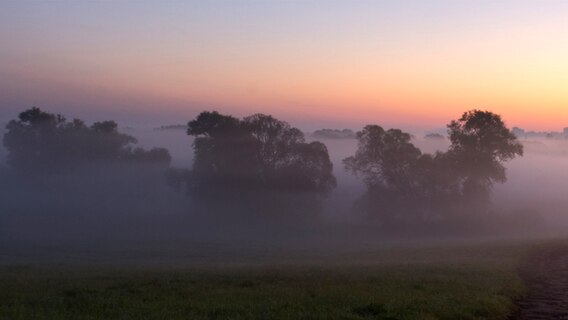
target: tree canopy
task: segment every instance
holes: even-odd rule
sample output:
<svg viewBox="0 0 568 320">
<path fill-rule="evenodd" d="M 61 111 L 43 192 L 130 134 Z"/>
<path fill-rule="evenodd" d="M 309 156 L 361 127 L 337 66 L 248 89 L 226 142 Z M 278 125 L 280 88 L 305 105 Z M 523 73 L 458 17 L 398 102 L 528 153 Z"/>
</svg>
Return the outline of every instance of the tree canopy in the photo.
<svg viewBox="0 0 568 320">
<path fill-rule="evenodd" d="M 472 110 L 464 113 L 458 120 L 453 121 L 447 126 L 451 145 L 448 152 L 458 172 L 464 194 L 471 196 L 476 195 L 486 195 L 494 182 L 502 183 L 506 181 L 506 171 L 503 163 L 523 154 L 523 147 L 516 137 L 505 125 L 500 116 L 488 111 Z"/>
<path fill-rule="evenodd" d="M 368 125 L 361 131 L 357 133 L 358 148 L 354 156 L 346 158 L 344 162 L 346 169 L 356 174 L 362 174 L 367 185 L 371 187 L 392 188 L 396 189 L 399 193 L 406 194 L 411 193 L 412 185 L 411 181 L 413 168 L 422 152 L 410 142 L 411 138 L 410 134 L 403 132 L 398 129 L 390 129 L 385 131 L 383 128 L 377 125 Z"/>
<path fill-rule="evenodd" d="M 8 152 L 8 163 L 13 167 L 24 171 L 55 172 L 98 161 L 150 163 L 165 165 L 169 164 L 171 157 L 166 149 L 157 148 L 147 151 L 143 149 L 131 147 L 138 141 L 133 137 L 119 132 L 117 124 L 113 121 L 96 122 L 88 127 L 82 120 L 76 119 L 69 121 L 62 115 L 49 113 L 34 107 L 19 114 L 18 118 L 11 121 L 7 124 L 3 142 Z"/>
<path fill-rule="evenodd" d="M 358 147 L 354 155 L 344 160 L 345 168 L 354 174 L 362 176 L 367 186 L 367 192 L 362 199 L 363 208 L 367 213 L 380 216 L 384 223 L 407 222 L 418 219 L 434 219 L 456 208 L 455 204 L 467 202 L 471 206 L 471 199 L 481 205 L 488 200 L 488 195 L 493 183 L 506 181 L 506 175 L 503 163 L 523 154 L 522 145 L 505 125 L 500 116 L 487 111 L 472 110 L 465 113 L 457 120 L 451 122 L 447 127 L 451 143 L 448 151 L 432 154 L 422 154 L 420 150 L 412 144 L 410 134 L 394 129 L 385 130 L 377 125 L 367 125 L 362 131 L 357 133 Z"/>
<path fill-rule="evenodd" d="M 373 217 L 379 218 L 385 224 L 403 223 L 424 219 L 427 214 L 431 213 L 446 195 L 452 191 L 447 183 L 447 177 L 442 172 L 443 155 L 438 153 L 434 155 L 424 154 L 411 143 L 411 135 L 398 129 L 385 130 L 377 125 L 366 125 L 363 130 L 357 133 L 358 145 L 355 155 L 344 159 L 345 168 L 353 174 L 362 176 L 367 188 L 367 192 L 358 203 L 358 207 Z"/>
<path fill-rule="evenodd" d="M 193 185 L 198 188 L 215 187 L 229 187 L 267 189 L 297 192 L 311 192 L 324 195 L 336 186 L 336 180 L 332 173 L 332 166 L 326 146 L 319 142 L 307 143 L 302 132 L 286 123 L 264 114 L 257 114 L 241 119 L 215 112 L 203 112 L 195 119 L 188 123 L 188 134 L 196 137 L 194 144 L 195 156 L 192 173 Z"/>
</svg>

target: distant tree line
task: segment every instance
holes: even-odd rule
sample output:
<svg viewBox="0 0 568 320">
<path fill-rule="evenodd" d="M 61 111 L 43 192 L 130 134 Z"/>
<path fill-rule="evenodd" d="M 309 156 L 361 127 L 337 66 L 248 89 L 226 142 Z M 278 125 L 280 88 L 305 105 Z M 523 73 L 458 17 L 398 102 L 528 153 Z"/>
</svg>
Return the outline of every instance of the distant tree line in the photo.
<svg viewBox="0 0 568 320">
<path fill-rule="evenodd" d="M 444 135 L 437 133 L 429 133 L 425 135 L 424 138 L 430 140 L 445 140 L 446 138 L 445 139 Z"/>
<path fill-rule="evenodd" d="M 177 124 L 173 125 L 163 125 L 153 129 L 156 131 L 170 131 L 187 130 L 187 125 L 181 124 Z"/>
<path fill-rule="evenodd" d="M 521 128 L 517 127 L 512 127 L 512 131 L 518 138 L 527 139 L 539 139 L 543 138 L 550 139 L 568 139 L 568 127 L 564 128 L 561 132 L 555 131 L 527 131 Z"/>
<path fill-rule="evenodd" d="M 314 131 L 312 135 L 314 138 L 321 139 L 355 139 L 356 135 L 354 131 L 350 129 L 341 129 L 343 130 L 335 129 L 321 129 Z"/>
<path fill-rule="evenodd" d="M 9 122 L 3 141 L 8 153 L 8 164 L 19 171 L 47 173 L 59 172 L 82 165 L 100 162 L 127 164 L 145 163 L 168 168 L 166 176 L 170 185 L 186 191 L 203 211 L 213 214 L 232 215 L 237 219 L 247 216 L 253 217 L 292 216 L 312 215 L 318 211 L 322 201 L 337 185 L 327 147 L 319 141 L 307 142 L 302 131 L 269 115 L 259 114 L 239 118 L 214 112 L 203 112 L 187 123 L 187 134 L 193 137 L 194 160 L 190 170 L 169 168 L 171 158 L 167 149 L 157 148 L 149 150 L 134 147 L 136 139 L 119 131 L 116 123 L 112 121 L 96 122 L 89 126 L 80 120 L 67 121 L 62 115 L 47 113 L 35 107 L 18 114 L 18 118 Z M 486 210 L 492 185 L 506 181 L 505 162 L 523 154 L 523 149 L 516 137 L 505 125 L 500 116 L 487 111 L 471 110 L 447 125 L 450 144 L 448 151 L 431 154 L 423 153 L 411 141 L 411 135 L 398 129 L 384 129 L 377 125 L 368 125 L 355 135 L 359 145 L 354 155 L 344 159 L 343 164 L 348 171 L 362 178 L 367 189 L 354 208 L 384 226 L 397 226 L 442 221 Z M 338 132 L 321 130 L 327 135 Z M 444 136 L 433 135 L 429 138 L 439 139 Z M 344 129 L 338 133 L 349 135 Z"/>
</svg>

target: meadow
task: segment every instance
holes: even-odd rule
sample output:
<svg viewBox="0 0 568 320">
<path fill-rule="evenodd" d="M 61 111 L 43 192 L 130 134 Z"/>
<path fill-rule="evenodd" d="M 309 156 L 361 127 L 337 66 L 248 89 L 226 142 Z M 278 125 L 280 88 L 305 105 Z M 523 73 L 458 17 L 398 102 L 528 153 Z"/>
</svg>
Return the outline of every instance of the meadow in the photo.
<svg viewBox="0 0 568 320">
<path fill-rule="evenodd" d="M 56 261 L 41 264 L 5 259 L 0 268 L 0 319 L 507 319 L 515 309 L 515 301 L 527 292 L 517 272 L 520 264 L 534 250 L 543 244 L 544 240 L 493 240 L 460 241 L 456 240 L 391 242 L 340 247 L 322 246 L 301 249 L 257 250 L 247 255 L 240 252 L 234 255 L 216 256 L 211 249 L 204 251 L 200 263 L 191 258 L 198 256 L 189 254 L 184 258 L 148 257 L 145 261 L 115 257 L 110 259 L 99 257 L 85 263 Z"/>
</svg>

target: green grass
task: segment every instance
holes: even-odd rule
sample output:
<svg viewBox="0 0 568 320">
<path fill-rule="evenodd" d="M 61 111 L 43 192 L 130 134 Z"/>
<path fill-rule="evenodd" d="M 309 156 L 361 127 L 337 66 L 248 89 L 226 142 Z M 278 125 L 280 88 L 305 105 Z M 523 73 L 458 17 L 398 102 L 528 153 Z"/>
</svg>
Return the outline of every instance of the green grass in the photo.
<svg viewBox="0 0 568 320">
<path fill-rule="evenodd" d="M 146 267 L 28 266 L 0 266 L 0 319 L 279 319 L 506 319 L 514 306 L 513 300 L 523 294 L 524 288 L 516 272 L 519 262 L 533 244 L 525 243 L 458 244 L 451 246 L 385 246 L 378 248 L 324 255 L 304 263 L 291 255 L 282 261 L 251 264 L 242 263 L 236 264 L 223 263 L 209 266 Z"/>
</svg>

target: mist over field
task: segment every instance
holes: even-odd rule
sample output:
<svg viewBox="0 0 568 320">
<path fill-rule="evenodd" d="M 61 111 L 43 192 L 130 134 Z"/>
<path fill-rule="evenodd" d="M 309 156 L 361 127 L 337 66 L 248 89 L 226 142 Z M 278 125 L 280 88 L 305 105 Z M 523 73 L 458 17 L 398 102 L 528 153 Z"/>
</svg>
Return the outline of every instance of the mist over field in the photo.
<svg viewBox="0 0 568 320">
<path fill-rule="evenodd" d="M 127 317 L 219 319 L 219 313 L 240 319 L 287 318 L 292 314 L 302 317 L 353 318 L 422 319 L 428 314 L 435 318 L 503 319 L 515 313 L 518 299 L 537 299 L 525 295 L 525 280 L 518 275 L 520 268 L 532 268 L 528 274 L 551 274 L 548 269 L 565 265 L 552 244 L 568 225 L 564 210 L 568 205 L 564 195 L 568 141 L 561 139 L 530 139 L 519 142 L 501 122 L 499 116 L 487 111 L 471 110 L 448 126 L 449 137 L 368 126 L 359 130 L 325 130 L 319 134 L 304 132 L 266 114 L 240 118 L 205 111 L 185 125 L 154 127 L 120 126 L 112 121 L 95 122 L 71 121 L 32 107 L 6 126 L 0 157 L 0 231 L 0 318 L 99 319 Z M 477 138 L 493 131 L 502 133 L 474 146 L 491 146 L 501 138 L 501 157 L 491 163 L 488 178 L 471 190 L 466 176 L 470 156 L 475 159 L 473 169 L 487 168 L 482 147 L 461 160 L 456 134 Z M 546 240 L 547 248 L 539 265 L 526 258 Z M 471 133 L 464 124 L 468 118 L 494 124 Z M 506 169 L 507 182 L 490 184 L 485 181 L 500 182 L 502 164 Z M 542 307 L 523 309 L 529 315 L 542 313 Z M 543 295 L 557 297 L 557 289 L 551 286 Z M 562 274 L 555 274 L 548 280 L 555 284 Z"/>
<path fill-rule="evenodd" d="M 6 150 L 1 148 L 0 238 L 2 250 L 17 260 L 19 256 L 36 257 L 32 259 L 57 259 L 69 252 L 83 251 L 136 253 L 144 256 L 142 252 L 175 256 L 180 254 L 187 261 L 206 261 L 218 255 L 230 255 L 248 248 L 304 248 L 323 243 L 331 243 L 335 246 L 358 246 L 369 241 L 386 241 L 379 239 L 394 236 L 369 227 L 364 217 L 354 212 L 353 206 L 366 190 L 361 178 L 348 173 L 341 161 L 356 151 L 358 142 L 354 139 L 319 139 L 327 146 L 338 186 L 323 200 L 320 212 L 308 222 L 265 223 L 271 220 L 269 212 L 265 221 L 249 220 L 235 211 L 233 215 L 228 207 L 226 214 L 219 216 L 191 205 L 196 200 L 181 190 L 176 190 L 168 185 L 163 171 L 150 166 L 93 165 L 78 172 L 66 172 L 51 176 L 17 175 L 5 165 Z M 508 182 L 496 184 L 491 197 L 492 219 L 499 221 L 498 228 L 481 234 L 487 236 L 540 234 L 558 232 L 568 224 L 565 212 L 568 202 L 564 195 L 568 179 L 568 140 L 531 139 L 523 141 L 525 155 L 506 164 Z M 137 146 L 145 148 L 163 147 L 168 149 L 172 157 L 171 167 L 190 169 L 193 161 L 193 138 L 187 135 L 184 129 L 160 130 L 150 127 L 127 127 L 120 130 L 139 139 Z M 426 139 L 423 133 L 414 133 L 412 142 L 424 152 L 445 151 L 449 145 L 448 139 Z M 438 233 L 434 231 L 414 235 L 406 233 L 400 237 L 459 237 L 476 235 L 459 231 Z M 216 254 L 203 253 L 209 245 Z M 56 247 L 58 254 L 46 254 Z M 315 139 L 307 134 L 308 142 Z"/>
<path fill-rule="evenodd" d="M 190 319 L 194 320 L 353 319 L 423 320 L 427 319 L 502 320 L 568 319 L 568 96 L 566 92 L 568 44 L 568 1 L 345 0 L 275 1 L 194 0 L 178 1 L 16 1 L 0 1 L 0 320 Z"/>
<path fill-rule="evenodd" d="M 507 182 L 494 186 L 492 203 L 499 212 L 509 214 L 534 212 L 541 216 L 547 224 L 568 223 L 568 217 L 563 217 L 564 206 L 568 201 L 564 202 L 564 187 L 568 186 L 568 140 L 534 138 L 521 141 L 525 149 L 524 155 L 506 164 L 507 172 Z M 351 203 L 364 192 L 364 186 L 360 178 L 352 175 L 345 170 L 342 160 L 354 153 L 357 148 L 357 141 L 353 139 L 320 139 L 328 148 L 330 156 L 334 166 L 334 173 L 338 180 L 338 185 L 326 201 L 327 210 L 323 212 L 322 219 L 326 220 L 345 219 L 353 219 L 350 209 Z M 135 130 L 130 133 L 139 138 L 139 142 L 143 147 L 163 146 L 169 149 L 173 156 L 172 165 L 179 167 L 190 168 L 193 157 L 191 146 L 193 139 L 185 134 L 185 130 L 165 131 L 147 130 Z M 424 133 L 416 132 L 412 141 L 423 153 L 433 153 L 437 151 L 446 151 L 450 143 L 447 138 L 440 140 L 424 139 Z M 318 140 L 307 133 L 308 141 Z"/>
</svg>

